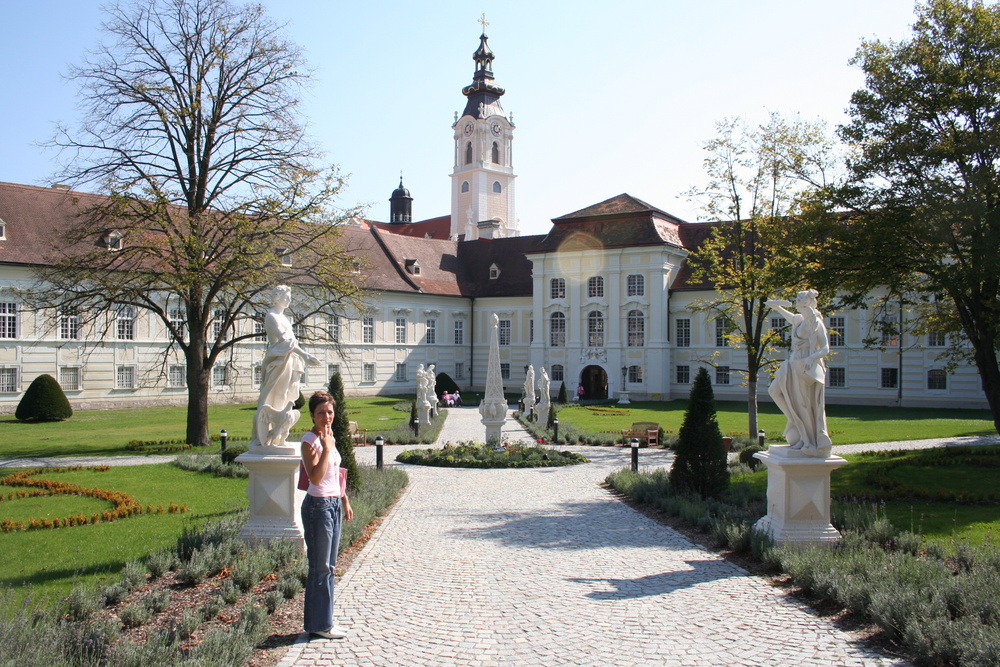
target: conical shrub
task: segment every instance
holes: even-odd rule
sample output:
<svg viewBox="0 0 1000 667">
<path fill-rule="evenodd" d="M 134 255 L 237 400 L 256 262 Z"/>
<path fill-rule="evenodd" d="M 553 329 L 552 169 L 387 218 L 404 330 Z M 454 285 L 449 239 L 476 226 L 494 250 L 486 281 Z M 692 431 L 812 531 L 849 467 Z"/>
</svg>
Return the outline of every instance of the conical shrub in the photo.
<svg viewBox="0 0 1000 667">
<path fill-rule="evenodd" d="M 60 421 L 70 418 L 73 413 L 70 403 L 55 378 L 46 373 L 35 378 L 27 390 L 16 408 L 15 417 L 22 421 Z"/>
<path fill-rule="evenodd" d="M 675 461 L 670 474 L 670 483 L 675 490 L 682 493 L 696 493 L 702 497 L 714 497 L 729 487 L 727 457 L 717 420 L 714 396 L 708 371 L 703 367 L 697 373 L 690 394 L 689 402 L 675 447 Z"/>
<path fill-rule="evenodd" d="M 360 484 L 360 476 L 354 450 L 353 439 L 351 432 L 342 378 L 339 373 L 334 373 L 330 379 L 328 390 L 336 403 L 334 418 L 331 428 L 341 459 L 341 466 L 348 471 L 347 483 L 348 489 L 355 490 Z"/>
</svg>

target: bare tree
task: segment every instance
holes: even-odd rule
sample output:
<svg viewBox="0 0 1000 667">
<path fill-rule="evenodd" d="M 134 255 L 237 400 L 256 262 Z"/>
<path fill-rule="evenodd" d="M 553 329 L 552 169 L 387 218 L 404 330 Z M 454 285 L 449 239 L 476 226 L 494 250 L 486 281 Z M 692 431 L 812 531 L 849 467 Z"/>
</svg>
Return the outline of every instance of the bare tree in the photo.
<svg viewBox="0 0 1000 667">
<path fill-rule="evenodd" d="M 268 288 L 279 281 L 297 284 L 296 320 L 322 312 L 332 314 L 357 296 L 348 249 L 343 245 L 332 203 L 343 183 L 335 169 L 317 170 L 318 152 L 307 140 L 296 113 L 301 86 L 308 78 L 301 52 L 256 5 L 240 6 L 225 0 L 142 0 L 110 7 L 104 29 L 108 40 L 69 74 L 81 84 L 84 117 L 77 128 L 60 128 L 51 143 L 68 153 L 67 167 L 60 177 L 75 184 L 95 184 L 104 195 L 85 207 L 40 275 L 39 307 L 70 307 L 104 323 L 121 307 L 140 308 L 158 318 L 186 360 L 188 396 L 187 442 L 208 445 L 207 405 L 211 369 L 237 343 L 254 335 L 251 327 L 237 325 L 261 312 Z"/>
</svg>

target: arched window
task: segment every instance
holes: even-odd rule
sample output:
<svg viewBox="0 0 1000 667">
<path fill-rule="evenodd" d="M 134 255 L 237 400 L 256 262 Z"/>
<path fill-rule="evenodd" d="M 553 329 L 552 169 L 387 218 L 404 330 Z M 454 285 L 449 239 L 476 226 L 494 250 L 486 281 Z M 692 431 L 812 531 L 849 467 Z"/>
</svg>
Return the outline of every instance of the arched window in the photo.
<svg viewBox="0 0 1000 667">
<path fill-rule="evenodd" d="M 633 310 L 628 313 L 627 320 L 627 345 L 630 347 L 644 347 L 644 316 L 642 312 L 638 310 Z"/>
<path fill-rule="evenodd" d="M 499 152 L 499 147 L 497 142 L 493 142 L 492 146 L 491 157 L 493 163 L 500 163 Z"/>
<path fill-rule="evenodd" d="M 461 192 L 464 193 L 468 193 L 470 189 L 470 186 L 468 181 L 463 181 L 462 185 L 461 186 Z"/>
<path fill-rule="evenodd" d="M 500 194 L 502 191 L 502 187 L 499 181 L 495 181 L 492 186 L 492 190 L 494 194 L 495 193 Z"/>
<path fill-rule="evenodd" d="M 604 298 L 604 281 L 602 276 L 595 276 L 588 279 L 588 298 Z"/>
<path fill-rule="evenodd" d="M 472 147 L 471 142 L 467 142 L 465 150 L 465 164 L 472 164 Z"/>
<path fill-rule="evenodd" d="M 593 311 L 588 314 L 588 347 L 604 347 L 604 319 L 602 313 L 598 311 Z"/>
<path fill-rule="evenodd" d="M 559 364 L 555 364 L 551 366 L 551 380 L 560 382 L 564 380 L 564 369 L 563 365 Z"/>
<path fill-rule="evenodd" d="M 555 347 L 561 347 L 565 346 L 566 338 L 566 319 L 564 314 L 560 312 L 554 312 L 550 318 L 550 346 Z"/>
</svg>

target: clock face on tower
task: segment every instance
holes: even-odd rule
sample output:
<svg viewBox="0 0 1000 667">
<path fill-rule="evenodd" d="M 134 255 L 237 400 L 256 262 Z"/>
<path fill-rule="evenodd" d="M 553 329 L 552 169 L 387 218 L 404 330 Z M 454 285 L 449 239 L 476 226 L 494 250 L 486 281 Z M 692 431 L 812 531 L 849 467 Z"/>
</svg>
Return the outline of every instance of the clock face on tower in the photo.
<svg viewBox="0 0 1000 667">
<path fill-rule="evenodd" d="M 474 128 L 474 124 L 470 121 L 465 124 L 464 128 L 464 132 L 465 136 L 471 136 L 473 132 Z"/>
<path fill-rule="evenodd" d="M 502 125 L 498 121 L 494 121 L 491 127 L 492 134 L 495 136 L 500 136 L 502 129 Z"/>
</svg>

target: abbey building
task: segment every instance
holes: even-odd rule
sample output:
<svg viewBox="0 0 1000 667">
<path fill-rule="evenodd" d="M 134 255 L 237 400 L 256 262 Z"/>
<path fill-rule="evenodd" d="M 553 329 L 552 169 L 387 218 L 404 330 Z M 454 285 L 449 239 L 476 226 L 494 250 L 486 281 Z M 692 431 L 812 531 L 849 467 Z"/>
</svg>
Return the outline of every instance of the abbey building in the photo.
<svg viewBox="0 0 1000 667">
<path fill-rule="evenodd" d="M 473 82 L 462 89 L 466 105 L 452 125 L 451 211 L 447 215 L 414 221 L 414 198 L 401 180 L 389 199 L 388 222 L 352 219 L 344 236 L 364 261 L 364 282 L 372 291 L 365 308 L 298 323 L 299 340 L 323 365 L 307 368 L 306 388 L 325 388 L 331 373 L 340 372 L 350 395 L 414 393 L 416 367 L 431 365 L 452 377 L 465 392 L 481 392 L 485 382 L 490 318 L 498 314 L 501 372 L 510 392 L 519 390 L 527 365 L 547 368 L 554 393 L 564 382 L 569 394 L 602 399 L 627 391 L 633 400 L 685 398 L 699 366 L 709 367 L 717 399 L 743 400 L 741 351 L 731 348 L 724 323 L 690 306 L 711 297 L 715 287 L 693 282 L 684 260 L 707 236 L 711 223 L 689 223 L 625 193 L 554 218 L 546 235 L 521 236 L 516 208 L 513 150 L 516 126 L 500 104 L 505 90 L 496 84 L 492 69 L 494 57 L 484 33 L 475 52 Z M 107 326 L 84 325 L 73 312 L 43 313 L 26 310 L 18 296 L 31 287 L 38 261 L 50 248 L 54 231 L 72 223 L 75 202 L 93 195 L 0 182 L 0 413 L 12 413 L 28 384 L 43 372 L 55 376 L 76 408 L 185 403 L 185 362 L 170 349 L 166 327 L 149 313 L 121 310 Z M 866 344 L 876 323 L 870 310 L 826 313 L 831 342 L 827 402 L 890 405 L 986 407 L 976 370 L 970 366 L 949 369 L 939 358 L 947 343 L 944 336 L 891 335 L 874 347 Z M 215 401 L 255 401 L 266 343 L 257 336 L 244 342 L 211 373 Z M 766 401 L 766 382 L 758 389 Z"/>
</svg>

